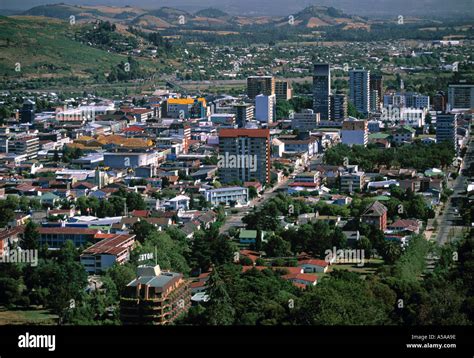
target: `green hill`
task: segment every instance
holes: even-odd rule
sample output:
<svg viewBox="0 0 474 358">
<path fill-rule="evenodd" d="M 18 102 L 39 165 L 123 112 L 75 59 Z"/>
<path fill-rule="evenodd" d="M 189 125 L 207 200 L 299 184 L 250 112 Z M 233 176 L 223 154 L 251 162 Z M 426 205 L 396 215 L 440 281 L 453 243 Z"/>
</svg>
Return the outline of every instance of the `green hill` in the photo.
<svg viewBox="0 0 474 358">
<path fill-rule="evenodd" d="M 100 11 L 93 9 L 87 9 L 86 11 L 76 6 L 64 4 L 53 4 L 51 5 L 43 5 L 35 7 L 23 12 L 22 15 L 29 16 L 41 16 L 54 18 L 61 19 L 68 19 L 72 14 L 78 18 L 82 18 L 79 14 L 88 12 L 88 14 L 98 16 L 107 16 Z"/>
<path fill-rule="evenodd" d="M 74 40 L 74 34 L 77 28 L 64 21 L 39 17 L 0 17 L 0 76 L 4 78 L 38 78 L 75 76 L 82 77 L 89 77 L 97 75 L 102 75 L 109 72 L 110 68 L 126 60 L 125 56 L 94 48 Z M 15 66 L 18 62 L 21 66 L 21 72 L 15 72 Z"/>
</svg>

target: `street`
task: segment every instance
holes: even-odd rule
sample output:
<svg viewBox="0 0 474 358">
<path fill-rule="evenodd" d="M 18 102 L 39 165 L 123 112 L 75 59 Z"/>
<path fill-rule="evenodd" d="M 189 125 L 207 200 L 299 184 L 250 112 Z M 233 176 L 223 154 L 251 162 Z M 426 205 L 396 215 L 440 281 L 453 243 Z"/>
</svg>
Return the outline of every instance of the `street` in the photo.
<svg viewBox="0 0 474 358">
<path fill-rule="evenodd" d="M 438 225 L 439 231 L 436 239 L 438 244 L 442 245 L 451 240 L 454 232 L 458 226 L 456 223 L 458 216 L 456 205 L 453 201 L 455 198 L 465 196 L 466 184 L 469 178 L 463 175 L 463 169 L 467 168 L 474 160 L 474 143 L 471 141 L 468 148 L 458 177 L 454 181 L 451 188 L 453 192 L 452 196 L 447 201 L 443 210 L 443 214 L 438 219 Z"/>
</svg>

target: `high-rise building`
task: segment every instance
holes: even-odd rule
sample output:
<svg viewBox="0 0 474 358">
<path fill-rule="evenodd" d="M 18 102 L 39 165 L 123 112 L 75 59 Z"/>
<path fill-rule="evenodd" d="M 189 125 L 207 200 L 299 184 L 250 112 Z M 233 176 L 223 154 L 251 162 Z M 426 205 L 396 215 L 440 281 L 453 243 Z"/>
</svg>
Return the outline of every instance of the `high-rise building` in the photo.
<svg viewBox="0 0 474 358">
<path fill-rule="evenodd" d="M 363 69 L 354 69 L 349 72 L 349 99 L 354 105 L 357 111 L 365 115 L 367 115 L 370 111 L 370 71 Z"/>
<path fill-rule="evenodd" d="M 245 127 L 246 123 L 254 118 L 254 112 L 255 108 L 253 105 L 246 103 L 241 103 L 239 104 L 235 104 L 233 107 L 234 110 L 236 115 L 236 122 L 238 126 L 242 128 Z"/>
<path fill-rule="evenodd" d="M 275 93 L 277 101 L 280 100 L 288 100 L 292 98 L 293 90 L 290 82 L 285 80 L 276 80 L 275 85 Z"/>
<path fill-rule="evenodd" d="M 474 84 L 462 83 L 457 84 L 450 84 L 448 87 L 448 100 L 449 110 L 465 110 L 474 109 Z"/>
<path fill-rule="evenodd" d="M 439 112 L 445 112 L 446 110 L 446 104 L 447 102 L 445 93 L 440 91 L 433 97 L 433 110 Z"/>
<path fill-rule="evenodd" d="M 344 120 L 341 131 L 341 139 L 342 143 L 349 146 L 356 145 L 360 145 L 367 146 L 368 140 L 368 122 L 365 120 L 357 120 L 350 118 L 352 119 Z"/>
<path fill-rule="evenodd" d="M 157 264 L 155 267 L 151 266 L 139 266 L 137 269 L 137 277 L 127 285 L 125 291 L 120 300 L 120 315 L 123 324 L 140 324 L 165 325 L 173 323 L 177 318 L 186 313 L 191 304 L 190 288 L 188 281 L 184 279 L 183 274 L 161 270 Z"/>
<path fill-rule="evenodd" d="M 268 96 L 275 95 L 275 78 L 272 76 L 251 76 L 247 78 L 247 94 L 250 99 L 255 99 L 256 95 L 262 94 Z"/>
<path fill-rule="evenodd" d="M 457 119 L 458 115 L 452 114 L 441 114 L 436 116 L 436 139 L 437 143 L 446 142 L 451 142 L 453 145 L 457 153 L 458 148 L 457 137 Z"/>
<path fill-rule="evenodd" d="M 380 106 L 380 99 L 377 91 L 375 90 L 371 90 L 370 93 L 370 102 L 369 109 L 370 107 L 370 112 L 373 113 L 379 112 Z"/>
<path fill-rule="evenodd" d="M 36 105 L 35 102 L 29 99 L 26 99 L 23 103 L 22 107 L 19 112 L 20 116 L 20 122 L 23 123 L 33 123 L 35 118 Z"/>
<path fill-rule="evenodd" d="M 274 121 L 276 113 L 276 96 L 274 95 L 268 96 L 262 94 L 255 96 L 255 119 L 260 122 L 267 123 L 271 123 Z"/>
<path fill-rule="evenodd" d="M 347 97 L 345 94 L 340 93 L 335 93 L 337 94 L 331 95 L 330 106 L 330 115 L 331 121 L 334 121 L 341 122 L 348 118 Z"/>
<path fill-rule="evenodd" d="M 246 182 L 256 180 L 263 184 L 270 182 L 270 133 L 269 129 L 221 129 L 219 132 L 219 157 L 218 170 L 221 183 L 229 183 L 237 181 Z"/>
<path fill-rule="evenodd" d="M 320 120 L 330 120 L 331 116 L 330 113 L 331 77 L 330 64 L 315 64 L 313 72 L 313 108 L 315 113 L 320 113 Z"/>
<path fill-rule="evenodd" d="M 383 76 L 378 74 L 370 74 L 370 83 L 371 99 L 371 103 L 372 103 L 376 104 L 376 100 L 372 99 L 373 93 L 373 91 L 376 91 L 377 96 L 378 100 L 378 107 L 374 110 L 376 111 L 380 111 L 381 109 L 381 104 L 383 97 Z"/>
</svg>

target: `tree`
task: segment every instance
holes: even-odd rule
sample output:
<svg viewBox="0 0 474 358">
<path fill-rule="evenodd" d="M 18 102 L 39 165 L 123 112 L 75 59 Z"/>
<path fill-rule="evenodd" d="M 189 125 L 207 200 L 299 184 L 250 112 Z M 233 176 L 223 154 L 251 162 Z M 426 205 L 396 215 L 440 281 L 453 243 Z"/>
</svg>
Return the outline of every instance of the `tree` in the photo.
<svg viewBox="0 0 474 358">
<path fill-rule="evenodd" d="M 142 196 L 138 193 L 132 192 L 128 192 L 126 196 L 126 201 L 128 210 L 130 211 L 137 210 L 145 210 L 146 208 L 146 204 Z"/>
<path fill-rule="evenodd" d="M 4 277 L 0 277 L 0 304 L 5 305 L 12 305 L 19 301 L 21 297 L 21 290 L 19 281 L 12 278 Z"/>
<path fill-rule="evenodd" d="M 136 276 L 136 271 L 133 265 L 128 263 L 122 265 L 118 264 L 115 264 L 106 271 L 106 276 L 110 278 L 113 281 L 118 292 L 118 294 L 122 293 L 128 283 L 130 283 Z"/>
<path fill-rule="evenodd" d="M 33 221 L 29 220 L 26 225 L 25 228 L 23 236 L 23 240 L 20 241 L 20 245 L 22 249 L 29 250 L 33 250 L 38 249 L 39 245 L 40 234 L 39 234 L 37 226 Z"/>
<path fill-rule="evenodd" d="M 402 251 L 399 243 L 388 241 L 390 242 L 386 242 L 382 245 L 382 249 L 379 252 L 382 257 L 386 263 L 391 265 L 393 264 L 398 260 L 402 253 Z"/>
<path fill-rule="evenodd" d="M 175 242 L 167 233 L 155 231 L 153 232 L 147 237 L 142 245 L 133 251 L 132 256 L 133 261 L 136 262 L 140 254 L 156 253 L 154 260 L 159 264 L 161 268 L 172 270 L 177 272 L 188 273 L 189 271 L 189 266 L 184 256 L 188 249 L 178 242 Z"/>
<path fill-rule="evenodd" d="M 209 305 L 207 307 L 205 312 L 206 322 L 209 325 L 232 325 L 234 321 L 235 310 L 234 309 L 224 281 L 220 277 L 218 269 L 214 268 L 208 280 L 208 292 L 210 299 Z"/>
<path fill-rule="evenodd" d="M 218 266 L 234 262 L 234 254 L 238 251 L 236 246 L 230 239 L 230 238 L 225 235 L 219 235 L 210 241 L 210 249 L 211 261 L 214 265 Z"/>
<path fill-rule="evenodd" d="M 364 237 L 361 237 L 357 244 L 357 248 L 364 251 L 364 256 L 368 259 L 370 259 L 372 255 L 372 245 L 370 241 L 367 237 L 363 236 Z"/>
<path fill-rule="evenodd" d="M 282 237 L 275 235 L 271 235 L 267 242 L 266 242 L 264 246 L 264 250 L 268 256 L 273 257 L 275 257 L 286 256 L 290 254 L 290 243 L 282 238 Z"/>
<path fill-rule="evenodd" d="M 249 197 L 250 199 L 254 199 L 258 194 L 257 190 L 254 186 L 250 186 L 248 187 L 249 193 Z"/>
<path fill-rule="evenodd" d="M 189 261 L 192 268 L 200 271 L 201 272 L 207 272 L 211 265 L 211 261 L 210 244 L 208 239 L 207 239 L 202 231 L 199 231 L 194 233 L 194 239 L 192 243 L 191 250 L 189 257 Z"/>
<path fill-rule="evenodd" d="M 141 242 L 142 244 L 145 240 L 152 232 L 156 231 L 156 228 L 151 224 L 144 220 L 141 220 L 133 224 L 132 228 L 133 232 L 136 236 L 137 241 Z"/>
<path fill-rule="evenodd" d="M 294 311 L 294 319 L 296 324 L 315 325 L 369 325 L 386 324 L 390 322 L 390 314 L 396 302 L 396 296 L 387 285 L 375 282 L 364 281 L 360 276 L 354 273 L 343 271 L 335 271 L 330 280 L 323 280 L 315 290 L 309 290 L 303 294 Z"/>
</svg>

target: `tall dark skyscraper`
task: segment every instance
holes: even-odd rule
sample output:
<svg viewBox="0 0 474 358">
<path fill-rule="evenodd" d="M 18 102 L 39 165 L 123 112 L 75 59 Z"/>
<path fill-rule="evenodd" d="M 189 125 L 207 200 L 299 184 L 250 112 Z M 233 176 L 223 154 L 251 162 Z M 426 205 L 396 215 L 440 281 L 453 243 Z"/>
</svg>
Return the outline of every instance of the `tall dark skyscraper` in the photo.
<svg viewBox="0 0 474 358">
<path fill-rule="evenodd" d="M 320 113 L 320 120 L 330 120 L 330 105 L 331 83 L 330 64 L 315 64 L 313 74 L 313 108 L 316 113 Z"/>
<path fill-rule="evenodd" d="M 20 110 L 20 122 L 23 123 L 33 123 L 35 118 L 35 113 L 36 107 L 35 102 L 29 99 L 25 100 L 21 109 Z"/>
<path fill-rule="evenodd" d="M 339 92 L 331 96 L 330 103 L 330 112 L 331 120 L 341 122 L 347 119 L 348 115 L 348 113 L 347 96 L 344 94 Z"/>
</svg>

